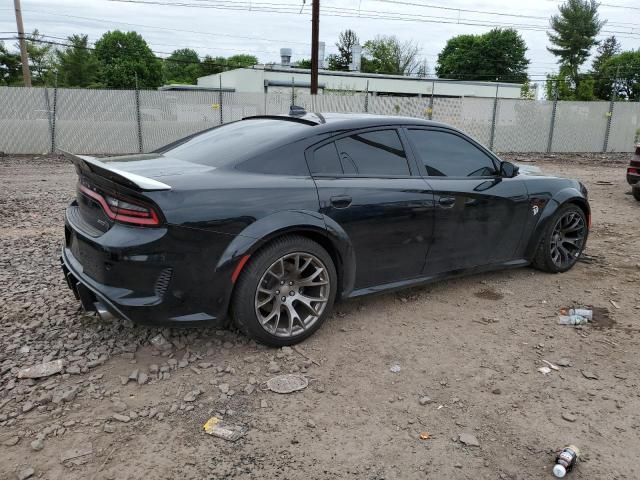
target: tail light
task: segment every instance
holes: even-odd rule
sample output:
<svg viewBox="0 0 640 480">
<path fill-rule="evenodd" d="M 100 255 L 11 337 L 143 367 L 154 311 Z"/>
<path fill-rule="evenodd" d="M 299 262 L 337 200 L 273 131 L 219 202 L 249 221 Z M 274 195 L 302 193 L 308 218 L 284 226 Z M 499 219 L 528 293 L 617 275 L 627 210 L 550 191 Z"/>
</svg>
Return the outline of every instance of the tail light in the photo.
<svg viewBox="0 0 640 480">
<path fill-rule="evenodd" d="M 638 170 L 637 168 L 629 167 L 627 169 L 627 174 L 636 175 L 638 174 Z"/>
<path fill-rule="evenodd" d="M 160 220 L 158 215 L 154 208 L 143 203 L 129 199 L 125 199 L 116 195 L 99 193 L 80 183 L 79 188 L 81 192 L 99 203 L 106 214 L 111 220 L 122 223 L 141 226 L 156 226 L 160 225 Z"/>
</svg>

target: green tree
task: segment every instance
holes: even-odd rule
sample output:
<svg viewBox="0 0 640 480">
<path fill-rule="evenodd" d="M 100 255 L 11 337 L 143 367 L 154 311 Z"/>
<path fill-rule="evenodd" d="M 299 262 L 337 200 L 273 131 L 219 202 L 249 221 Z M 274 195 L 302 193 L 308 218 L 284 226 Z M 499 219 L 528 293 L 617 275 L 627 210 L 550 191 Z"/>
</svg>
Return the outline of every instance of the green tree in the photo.
<svg viewBox="0 0 640 480">
<path fill-rule="evenodd" d="M 94 52 L 99 63 L 98 79 L 105 87 L 116 88 L 131 88 L 135 85 L 137 76 L 138 86 L 144 88 L 156 88 L 162 84 L 162 63 L 160 59 L 156 58 L 146 42 L 137 32 L 124 32 L 116 30 L 105 33 L 95 44 Z"/>
<path fill-rule="evenodd" d="M 298 61 L 297 61 L 295 66 L 298 68 L 307 69 L 311 69 L 312 63 L 311 64 L 311 59 L 302 59 Z"/>
<path fill-rule="evenodd" d="M 522 98 L 528 100 L 535 100 L 536 98 L 536 89 L 531 84 L 528 78 L 523 82 L 523 83 L 521 87 L 520 96 Z"/>
<path fill-rule="evenodd" d="M 249 67 L 259 64 L 258 60 L 256 56 L 245 54 L 237 54 L 227 58 L 227 63 L 230 69 L 243 68 Z"/>
<path fill-rule="evenodd" d="M 256 56 L 244 54 L 239 54 L 227 58 L 220 56 L 214 57 L 208 56 L 210 55 L 205 56 L 201 63 L 201 76 L 211 75 L 234 69 L 250 67 L 259 63 L 259 62 Z"/>
<path fill-rule="evenodd" d="M 369 73 L 391 74 L 402 75 L 410 75 L 416 72 L 419 67 L 419 63 L 417 56 L 419 49 L 417 45 L 412 41 L 400 42 L 396 36 L 377 36 L 374 40 L 370 40 L 364 43 L 361 71 Z"/>
<path fill-rule="evenodd" d="M 57 58 L 58 76 L 58 85 L 69 87 L 89 87 L 96 86 L 98 63 L 92 50 L 88 45 L 88 35 L 73 35 L 68 37 L 68 42 L 69 46 L 55 52 Z"/>
<path fill-rule="evenodd" d="M 577 86 L 574 80 L 572 73 L 568 67 L 561 67 L 558 74 L 547 75 L 546 90 L 546 95 L 547 99 L 552 100 L 557 96 L 558 100 L 592 101 L 596 99 L 594 92 L 594 81 L 590 74 L 579 74 L 579 80 Z"/>
<path fill-rule="evenodd" d="M 165 59 L 164 64 L 164 77 L 165 83 L 190 84 L 197 84 L 197 79 L 201 74 L 201 61 L 196 51 L 186 48 L 173 51 L 170 56 Z"/>
<path fill-rule="evenodd" d="M 213 57 L 207 54 L 203 59 L 201 63 L 201 76 L 213 75 L 228 70 L 227 63 L 227 59 L 221 56 Z"/>
<path fill-rule="evenodd" d="M 598 14 L 598 3 L 594 0 L 566 0 L 566 2 L 559 6 L 559 13 L 552 16 L 550 20 L 550 26 L 553 31 L 547 33 L 549 39 L 553 46 L 546 49 L 558 58 L 558 62 L 569 76 L 575 92 L 578 90 L 580 81 L 579 69 L 589 56 L 592 47 L 599 44 L 596 38 L 606 21 L 600 21 Z"/>
<path fill-rule="evenodd" d="M 530 61 L 526 58 L 527 47 L 525 42 L 516 30 L 509 28 L 505 29 L 495 28 L 484 34 L 478 35 L 459 35 L 448 40 L 444 48 L 438 56 L 438 63 L 436 67 L 436 73 L 439 77 L 466 80 L 495 80 L 513 83 L 524 83 L 527 79 L 527 69 Z"/>
<path fill-rule="evenodd" d="M 354 45 L 359 44 L 359 39 L 357 35 L 353 30 L 347 29 L 339 34 L 338 41 L 335 45 L 340 53 L 329 55 L 328 60 L 328 69 L 335 71 L 348 71 L 352 60 L 352 54 L 351 50 Z"/>
<path fill-rule="evenodd" d="M 632 101 L 640 101 L 640 49 L 633 51 L 626 51 L 610 57 L 601 67 L 602 77 L 597 79 L 598 85 L 604 91 L 608 92 L 606 99 L 610 99 L 614 91 L 617 98 Z"/>
<path fill-rule="evenodd" d="M 34 86 L 41 85 L 52 85 L 55 80 L 55 51 L 52 44 L 47 42 L 37 29 L 31 34 L 26 36 L 26 45 L 30 68 L 32 83 Z M 16 48 L 19 49 L 19 44 L 16 43 Z"/>
<path fill-rule="evenodd" d="M 603 41 L 598 47 L 597 54 L 592 64 L 592 71 L 595 83 L 594 92 L 597 98 L 605 100 L 609 100 L 612 93 L 611 83 L 609 78 L 606 78 L 616 72 L 608 72 L 603 70 L 603 66 L 608 60 L 621 51 L 621 46 L 615 36 L 610 36 Z"/>
<path fill-rule="evenodd" d="M 10 52 L 8 51 L 3 42 L 0 42 L 0 85 L 15 85 L 20 84 L 22 80 L 21 71 L 21 63 L 19 54 Z"/>
</svg>

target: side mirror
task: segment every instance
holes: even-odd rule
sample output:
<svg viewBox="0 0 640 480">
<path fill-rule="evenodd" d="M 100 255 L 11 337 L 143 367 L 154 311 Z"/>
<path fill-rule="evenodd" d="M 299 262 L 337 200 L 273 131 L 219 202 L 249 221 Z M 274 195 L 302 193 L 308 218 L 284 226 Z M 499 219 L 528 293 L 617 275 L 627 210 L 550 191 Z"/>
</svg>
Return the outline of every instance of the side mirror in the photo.
<svg viewBox="0 0 640 480">
<path fill-rule="evenodd" d="M 502 161 L 500 167 L 500 175 L 505 178 L 512 178 L 518 175 L 519 171 L 519 167 L 510 162 L 506 161 Z"/>
</svg>

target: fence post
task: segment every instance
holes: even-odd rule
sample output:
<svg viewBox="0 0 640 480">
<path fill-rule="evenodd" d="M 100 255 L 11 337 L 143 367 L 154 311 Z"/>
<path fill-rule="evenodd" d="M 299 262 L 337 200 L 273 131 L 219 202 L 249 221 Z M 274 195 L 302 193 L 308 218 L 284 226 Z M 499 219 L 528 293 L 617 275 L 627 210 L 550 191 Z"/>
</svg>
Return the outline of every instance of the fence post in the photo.
<svg viewBox="0 0 640 480">
<path fill-rule="evenodd" d="M 291 100 L 291 106 L 294 106 L 295 104 L 295 77 L 292 76 L 292 81 Z"/>
<path fill-rule="evenodd" d="M 428 119 L 431 120 L 433 119 L 433 114 L 434 96 L 435 84 L 435 80 L 436 79 L 432 80 L 432 89 L 430 98 L 429 102 L 428 115 Z"/>
<path fill-rule="evenodd" d="M 224 124 L 223 123 L 223 100 L 222 85 L 222 81 L 221 72 L 219 75 L 219 101 L 220 121 L 220 125 Z"/>
<path fill-rule="evenodd" d="M 553 103 L 551 119 L 549 134 L 547 148 L 547 153 L 550 153 L 552 151 L 552 147 L 554 132 L 556 116 L 557 108 L 558 96 L 559 84 L 559 80 L 556 80 L 556 87 L 554 95 L 554 99 Z"/>
<path fill-rule="evenodd" d="M 496 90 L 494 101 L 492 117 L 492 120 L 490 136 L 490 142 L 489 149 L 493 151 L 495 135 L 496 120 L 498 103 L 498 95 L 499 83 L 496 83 Z M 496 82 L 499 80 L 496 78 Z"/>
<path fill-rule="evenodd" d="M 56 77 L 54 89 L 53 100 L 53 106 L 51 128 L 51 138 L 52 142 L 51 147 L 51 153 L 54 153 L 56 148 L 56 127 L 57 105 L 57 97 L 58 93 L 57 76 L 57 71 L 56 73 Z"/>
<path fill-rule="evenodd" d="M 612 121 L 613 112 L 615 107 L 615 103 L 617 91 L 616 87 L 619 71 L 619 65 L 616 71 L 616 77 L 614 83 L 614 88 L 612 93 L 608 111 L 607 114 L 607 120 L 605 132 L 605 136 L 604 140 L 602 154 L 607 152 L 610 133 Z"/>
<path fill-rule="evenodd" d="M 368 91 L 369 84 L 369 80 L 367 80 L 366 87 L 364 105 L 364 112 L 367 113 L 368 113 L 369 110 L 368 106 L 369 100 L 368 94 L 369 96 L 369 89 Z"/>
<path fill-rule="evenodd" d="M 55 153 L 55 117 L 56 113 L 57 93 L 57 71 L 56 73 L 56 79 L 54 87 L 54 91 L 53 108 L 51 105 L 49 97 L 49 90 L 46 86 L 44 90 L 47 114 L 49 126 L 50 134 L 50 153 Z"/>
<path fill-rule="evenodd" d="M 138 145 L 138 149 L 139 153 L 143 153 L 143 146 L 142 127 L 140 105 L 140 101 L 138 83 L 137 74 L 136 72 L 135 81 L 135 97 L 136 117 L 137 123 Z"/>
</svg>

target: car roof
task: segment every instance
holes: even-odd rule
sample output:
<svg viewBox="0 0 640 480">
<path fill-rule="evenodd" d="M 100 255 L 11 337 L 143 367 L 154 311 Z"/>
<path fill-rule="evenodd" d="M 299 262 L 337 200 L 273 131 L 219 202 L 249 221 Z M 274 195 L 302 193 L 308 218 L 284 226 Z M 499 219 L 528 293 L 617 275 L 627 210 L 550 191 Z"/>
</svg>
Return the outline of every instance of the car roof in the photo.
<svg viewBox="0 0 640 480">
<path fill-rule="evenodd" d="M 246 117 L 242 120 L 259 119 L 270 119 L 295 122 L 305 124 L 314 127 L 308 134 L 322 133 L 340 130 L 348 130 L 380 126 L 395 125 L 413 125 L 442 127 L 456 130 L 455 128 L 443 123 L 412 117 L 382 115 L 363 113 L 324 113 L 299 111 L 301 112 L 296 114 L 264 115 Z"/>
</svg>

